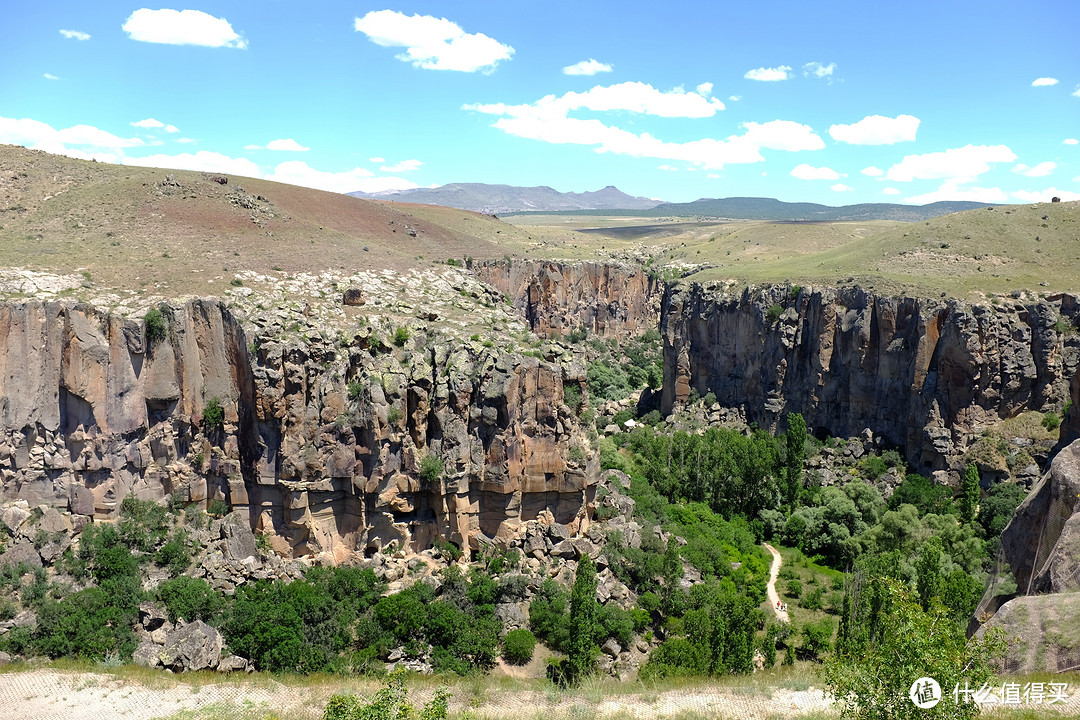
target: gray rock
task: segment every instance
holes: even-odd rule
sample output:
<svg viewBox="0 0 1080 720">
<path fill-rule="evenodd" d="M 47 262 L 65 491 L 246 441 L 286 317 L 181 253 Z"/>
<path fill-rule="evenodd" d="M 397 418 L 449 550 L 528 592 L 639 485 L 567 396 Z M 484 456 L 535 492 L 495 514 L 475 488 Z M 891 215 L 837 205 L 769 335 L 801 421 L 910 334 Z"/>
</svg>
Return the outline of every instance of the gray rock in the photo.
<svg viewBox="0 0 1080 720">
<path fill-rule="evenodd" d="M 28 505 L 25 501 L 18 501 L 5 508 L 0 514 L 0 519 L 13 535 L 18 529 L 30 516 Z"/>
<path fill-rule="evenodd" d="M 92 516 L 95 512 L 95 500 L 93 492 L 84 485 L 74 485 L 71 490 L 71 494 L 69 500 L 69 509 L 72 514 L 87 516 Z"/>
<path fill-rule="evenodd" d="M 4 665 L 12 663 L 12 656 L 8 653 L 0 650 L 0 665 Z"/>
<path fill-rule="evenodd" d="M 17 567 L 21 564 L 33 570 L 43 567 L 42 561 L 40 555 L 31 543 L 27 542 L 22 542 L 13 546 L 0 556 L 0 569 L 8 567 Z"/>
<path fill-rule="evenodd" d="M 217 667 L 217 672 L 251 672 L 252 668 L 248 660 L 235 655 L 228 655 L 221 658 Z"/>
<path fill-rule="evenodd" d="M 526 628 L 528 624 L 527 604 L 509 603 L 501 603 L 495 605 L 495 616 L 503 623 L 504 631 L 507 632 L 515 629 Z"/>
<path fill-rule="evenodd" d="M 227 515 L 223 522 L 222 529 L 225 538 L 224 547 L 226 557 L 235 562 L 242 561 L 247 558 L 257 556 L 257 552 L 254 535 L 251 530 L 248 520 L 244 512 L 240 511 L 235 511 Z"/>
<path fill-rule="evenodd" d="M 569 530 L 563 525 L 559 523 L 556 523 L 549 526 L 547 530 L 548 535 L 552 542 L 556 544 L 562 541 L 569 540 L 571 536 Z"/>
<path fill-rule="evenodd" d="M 135 665 L 152 668 L 161 666 L 161 647 L 149 641 L 143 641 L 136 649 L 133 653 L 132 659 Z"/>
<path fill-rule="evenodd" d="M 139 604 L 139 620 L 141 625 L 148 631 L 152 632 L 161 627 L 168 621 L 167 611 L 155 603 L 149 601 L 145 601 Z"/>
<path fill-rule="evenodd" d="M 178 625 L 177 629 L 168 635 L 164 649 L 161 653 L 161 661 L 163 665 L 174 670 L 185 671 L 216 668 L 220 661 L 223 642 L 221 634 L 214 628 L 201 621 L 197 621 L 188 624 Z"/>
<path fill-rule="evenodd" d="M 577 557 L 577 549 L 572 541 L 568 540 L 564 540 L 554 545 L 550 552 L 551 556 L 567 559 L 572 559 Z"/>
<path fill-rule="evenodd" d="M 38 527 L 53 535 L 60 534 L 70 534 L 72 529 L 69 520 L 53 507 L 48 507 L 44 509 L 41 519 L 38 523 Z"/>
</svg>

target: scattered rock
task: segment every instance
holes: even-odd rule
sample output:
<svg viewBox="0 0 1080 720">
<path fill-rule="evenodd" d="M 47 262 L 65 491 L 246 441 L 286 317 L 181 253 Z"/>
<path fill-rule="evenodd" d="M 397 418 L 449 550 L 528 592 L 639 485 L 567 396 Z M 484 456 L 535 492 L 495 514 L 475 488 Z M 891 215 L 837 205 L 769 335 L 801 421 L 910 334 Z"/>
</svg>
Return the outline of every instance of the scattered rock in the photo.
<svg viewBox="0 0 1080 720">
<path fill-rule="evenodd" d="M 186 624 L 179 624 L 175 630 L 169 634 L 161 654 L 161 664 L 176 671 L 186 671 L 216 668 L 220 661 L 223 644 L 223 638 L 217 630 L 200 620 Z"/>
</svg>

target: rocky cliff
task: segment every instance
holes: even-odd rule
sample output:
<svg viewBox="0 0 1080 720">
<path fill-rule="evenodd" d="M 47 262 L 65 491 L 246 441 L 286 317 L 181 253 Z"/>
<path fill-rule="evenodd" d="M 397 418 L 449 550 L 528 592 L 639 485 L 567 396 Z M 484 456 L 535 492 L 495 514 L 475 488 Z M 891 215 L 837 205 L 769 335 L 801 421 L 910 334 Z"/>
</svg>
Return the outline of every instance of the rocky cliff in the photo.
<svg viewBox="0 0 1080 720">
<path fill-rule="evenodd" d="M 770 428 L 779 425 L 787 412 L 801 412 L 813 431 L 847 438 L 868 429 L 891 445 L 905 449 L 909 462 L 922 472 L 962 469 L 965 453 L 988 426 L 1028 410 L 1059 410 L 1077 389 L 1070 390 L 1080 355 L 1080 341 L 1072 330 L 1080 311 L 1073 296 L 1018 300 L 982 306 L 959 301 L 877 296 L 858 288 L 791 287 L 777 286 L 730 295 L 720 286 L 695 285 L 670 290 L 663 301 L 664 384 L 662 405 L 665 413 L 686 401 L 692 390 L 715 393 L 720 405 L 742 409 L 747 420 Z M 1064 436 L 1075 432 L 1075 412 L 1067 419 Z"/>
<path fill-rule="evenodd" d="M 664 282 L 639 267 L 596 262 L 574 263 L 534 260 L 505 260 L 477 264 L 472 268 L 477 277 L 503 294 L 523 313 L 533 332 L 549 337 L 563 335 L 583 327 L 589 334 L 607 337 L 638 335 L 658 326 Z"/>
<path fill-rule="evenodd" d="M 155 499 L 177 492 L 193 503 L 219 499 L 247 513 L 253 527 L 273 533 L 282 550 L 301 555 L 323 552 L 340 559 L 355 551 L 370 553 L 390 545 L 417 550 L 442 537 L 467 548 L 489 540 L 504 543 L 520 524 L 537 517 L 583 531 L 598 468 L 595 461 L 570 461 L 569 448 L 577 433 L 576 420 L 562 401 L 564 382 L 582 382 L 553 365 L 474 342 L 453 341 L 431 330 L 390 347 L 365 332 L 336 337 L 287 331 L 281 326 L 247 326 L 220 301 L 196 301 L 165 308 L 166 336 L 149 339 L 142 324 L 78 304 L 32 301 L 0 305 L 0 477 L 3 498 L 68 507 L 78 515 L 109 517 L 128 493 Z"/>
</svg>

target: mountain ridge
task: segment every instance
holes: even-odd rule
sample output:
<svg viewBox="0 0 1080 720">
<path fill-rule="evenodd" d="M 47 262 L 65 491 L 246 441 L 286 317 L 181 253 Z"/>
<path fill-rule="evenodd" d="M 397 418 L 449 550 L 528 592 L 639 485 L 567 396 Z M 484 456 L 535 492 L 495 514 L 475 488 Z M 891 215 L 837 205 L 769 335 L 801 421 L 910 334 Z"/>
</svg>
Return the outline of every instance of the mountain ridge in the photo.
<svg viewBox="0 0 1080 720">
<path fill-rule="evenodd" d="M 657 206 L 661 200 L 630 196 L 611 184 L 597 191 L 575 192 L 560 192 L 548 186 L 525 187 L 500 184 L 472 183 L 451 183 L 434 188 L 416 188 L 408 190 L 376 193 L 352 192 L 350 196 L 367 199 L 390 200 L 443 206 L 491 214 L 518 212 L 545 212 L 587 210 L 643 210 Z"/>
</svg>

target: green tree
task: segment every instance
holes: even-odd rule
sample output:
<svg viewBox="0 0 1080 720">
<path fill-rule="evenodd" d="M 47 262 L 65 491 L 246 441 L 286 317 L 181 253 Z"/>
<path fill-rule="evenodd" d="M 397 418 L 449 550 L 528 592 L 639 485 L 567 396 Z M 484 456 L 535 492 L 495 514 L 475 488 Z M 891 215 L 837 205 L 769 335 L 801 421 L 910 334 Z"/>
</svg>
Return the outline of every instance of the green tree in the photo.
<svg viewBox="0 0 1080 720">
<path fill-rule="evenodd" d="M 503 643 L 503 657 L 510 665 L 527 665 L 532 659 L 536 643 L 536 639 L 532 632 L 526 629 L 516 629 L 507 633 Z"/>
<path fill-rule="evenodd" d="M 962 483 L 959 507 L 961 521 L 965 523 L 972 522 L 975 518 L 980 497 L 979 472 L 975 464 L 968 464 L 966 468 Z"/>
<path fill-rule="evenodd" d="M 924 543 L 916 560 L 916 586 L 922 610 L 929 610 L 932 599 L 940 596 L 943 584 L 943 575 L 941 558 L 942 554 L 942 547 L 940 538 L 934 536 Z"/>
<path fill-rule="evenodd" d="M 873 640 L 845 645 L 826 662 L 825 675 L 830 692 L 840 705 L 842 717 L 857 720 L 924 720 L 931 718 L 969 719 L 978 715 L 979 707 L 973 703 L 956 703 L 948 693 L 957 684 L 977 688 L 994 677 L 988 660 L 1004 646 L 997 635 L 991 633 L 984 639 L 966 640 L 964 628 L 950 619 L 946 610 L 936 602 L 925 612 L 901 582 L 891 579 L 881 579 L 880 631 Z M 942 700 L 936 707 L 926 710 L 916 707 L 908 698 L 909 688 L 920 677 L 930 677 L 936 680 L 944 691 Z"/>
<path fill-rule="evenodd" d="M 593 672 L 599 651 L 596 645 L 598 605 L 596 598 L 597 585 L 596 566 L 588 555 L 583 555 L 578 564 L 571 593 L 570 612 L 570 628 L 567 667 L 568 684 L 575 685 Z"/>
<path fill-rule="evenodd" d="M 805 457 L 805 444 L 807 436 L 806 423 L 801 413 L 788 413 L 788 429 L 786 435 L 786 457 L 785 488 L 786 500 L 789 506 L 794 506 L 802 485 L 803 466 Z"/>
</svg>

